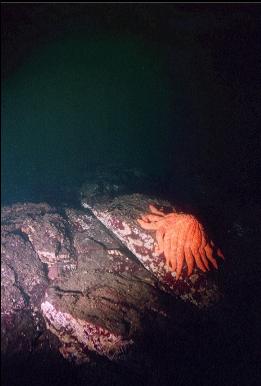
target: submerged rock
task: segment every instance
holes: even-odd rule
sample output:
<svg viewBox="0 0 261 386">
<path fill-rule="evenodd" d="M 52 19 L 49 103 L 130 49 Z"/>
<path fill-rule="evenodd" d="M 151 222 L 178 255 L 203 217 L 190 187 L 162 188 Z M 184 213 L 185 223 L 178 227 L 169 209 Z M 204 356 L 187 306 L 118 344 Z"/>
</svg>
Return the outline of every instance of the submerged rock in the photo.
<svg viewBox="0 0 261 386">
<path fill-rule="evenodd" d="M 210 273 L 204 273 L 195 267 L 193 273 L 190 277 L 187 276 L 185 266 L 183 269 L 180 279 L 176 281 L 176 274 L 166 265 L 164 256 L 156 254 L 154 251 L 156 239 L 153 231 L 146 231 L 138 225 L 137 220 L 142 215 L 148 211 L 149 204 L 156 204 L 172 211 L 176 209 L 168 202 L 140 194 L 132 194 L 130 195 L 121 195 L 105 202 L 98 197 L 94 197 L 89 201 L 88 199 L 82 199 L 82 205 L 91 210 L 96 217 L 136 256 L 146 269 L 153 273 L 159 282 L 160 288 L 184 301 L 190 302 L 199 308 L 208 307 L 218 302 L 221 298 L 221 294 Z"/>
<path fill-rule="evenodd" d="M 136 219 L 146 212 L 149 204 L 155 203 L 170 210 L 176 210 L 169 202 L 152 197 L 139 194 L 126 194 L 127 188 L 112 189 L 105 184 L 98 194 L 92 182 L 85 184 L 81 197 L 82 209 L 52 207 L 45 203 L 35 204 L 18 204 L 2 209 L 2 304 L 1 309 L 2 331 L 2 352 L 4 356 L 19 353 L 42 351 L 60 354 L 67 360 L 77 364 L 96 361 L 101 358 L 117 363 L 127 363 L 132 368 L 138 368 L 140 372 L 151 370 L 154 366 L 155 354 L 170 342 L 179 340 L 188 347 L 191 337 L 184 332 L 183 325 L 201 317 L 197 310 L 205 309 L 219 302 L 221 296 L 217 286 L 210 275 L 202 273 L 195 268 L 192 276 L 188 278 L 184 272 L 178 281 L 166 265 L 163 257 L 154 253 L 154 234 L 140 228 Z M 148 345 L 148 341 L 154 342 L 154 352 Z M 133 186 L 138 183 L 134 175 Z"/>
<path fill-rule="evenodd" d="M 38 351 L 60 352 L 65 358 L 78 364 L 96 360 L 100 356 L 115 362 L 124 360 L 141 369 L 147 363 L 152 366 L 149 350 L 145 351 L 147 334 L 154 334 L 161 342 L 169 334 L 168 325 L 173 326 L 183 318 L 190 318 L 193 310 L 189 308 L 183 309 L 181 305 L 159 289 L 157 278 L 140 264 L 139 260 L 90 212 L 68 208 L 59 210 L 46 204 L 18 204 L 2 209 L 2 306 L 1 310 L 2 330 L 2 352 L 4 356 L 19 353 L 24 356 L 26 352 L 33 354 Z"/>
</svg>

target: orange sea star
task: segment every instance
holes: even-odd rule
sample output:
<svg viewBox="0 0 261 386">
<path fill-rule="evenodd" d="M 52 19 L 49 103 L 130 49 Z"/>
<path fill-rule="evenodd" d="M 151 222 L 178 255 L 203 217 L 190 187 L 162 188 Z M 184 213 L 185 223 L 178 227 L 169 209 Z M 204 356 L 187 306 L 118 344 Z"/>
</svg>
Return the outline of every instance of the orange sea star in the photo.
<svg viewBox="0 0 261 386">
<path fill-rule="evenodd" d="M 213 241 L 209 240 L 201 223 L 193 215 L 174 212 L 167 214 L 159 210 L 154 206 L 150 205 L 150 213 L 143 216 L 137 220 L 141 227 L 148 230 L 156 230 L 156 242 L 157 240 L 156 252 L 160 254 L 164 253 L 168 265 L 174 271 L 176 271 L 176 279 L 178 280 L 182 270 L 184 259 L 188 269 L 188 277 L 192 274 L 195 262 L 199 269 L 205 272 L 210 269 L 209 262 L 217 269 L 217 263 L 214 254 L 214 250 L 216 255 L 224 259 L 224 257 L 220 249 L 215 248 Z"/>
</svg>

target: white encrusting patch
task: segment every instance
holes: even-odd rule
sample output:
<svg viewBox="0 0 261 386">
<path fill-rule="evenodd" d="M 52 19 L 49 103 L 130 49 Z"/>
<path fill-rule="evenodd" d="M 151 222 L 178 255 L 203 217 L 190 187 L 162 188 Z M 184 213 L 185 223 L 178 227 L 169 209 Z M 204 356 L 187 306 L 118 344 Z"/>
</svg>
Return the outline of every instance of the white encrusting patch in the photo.
<svg viewBox="0 0 261 386">
<path fill-rule="evenodd" d="M 113 334 L 106 329 L 83 320 L 74 317 L 68 313 L 59 311 L 47 300 L 41 304 L 41 309 L 45 318 L 48 327 L 59 339 L 64 345 L 61 351 L 62 355 L 67 358 L 72 356 L 76 362 L 78 358 L 80 364 L 84 362 L 84 347 L 89 350 L 105 356 L 110 359 L 114 359 L 116 355 L 120 354 L 126 347 L 134 342 L 131 340 L 125 340 L 122 336 Z M 86 353 L 86 359 L 88 362 L 88 353 Z"/>
</svg>

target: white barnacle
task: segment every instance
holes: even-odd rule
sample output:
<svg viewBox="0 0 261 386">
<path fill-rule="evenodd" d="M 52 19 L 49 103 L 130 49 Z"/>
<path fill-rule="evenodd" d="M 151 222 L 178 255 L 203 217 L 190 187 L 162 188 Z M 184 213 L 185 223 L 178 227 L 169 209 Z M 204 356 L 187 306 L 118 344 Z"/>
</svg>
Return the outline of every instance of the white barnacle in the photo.
<svg viewBox="0 0 261 386">
<path fill-rule="evenodd" d="M 122 235 L 125 236 L 130 235 L 132 232 L 131 228 L 128 226 L 129 225 L 123 222 L 122 225 L 124 226 L 124 230 L 121 230 Z"/>
</svg>

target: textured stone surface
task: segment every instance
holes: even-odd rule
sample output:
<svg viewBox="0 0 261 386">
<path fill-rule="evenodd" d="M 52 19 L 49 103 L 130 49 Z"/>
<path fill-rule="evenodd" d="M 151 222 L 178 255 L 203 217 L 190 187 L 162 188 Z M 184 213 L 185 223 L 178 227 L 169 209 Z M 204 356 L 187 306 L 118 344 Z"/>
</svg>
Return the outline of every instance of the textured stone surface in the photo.
<svg viewBox="0 0 261 386">
<path fill-rule="evenodd" d="M 84 363 L 99 357 L 105 357 L 115 362 L 124 359 L 134 363 L 138 359 L 140 370 L 149 361 L 150 353 L 144 354 L 144 338 L 148 332 L 155 331 L 158 338 L 166 336 L 168 323 L 173 325 L 183 317 L 188 318 L 191 312 L 190 308 L 181 311 L 180 305 L 158 288 L 158 280 L 152 273 L 145 269 L 136 257 L 89 211 L 69 208 L 57 209 L 44 204 L 17 204 L 2 209 L 2 302 L 1 306 L 2 334 L 2 354 L 11 356 L 17 353 L 34 353 L 38 350 L 61 353 L 63 357 L 79 364 Z M 181 312 L 177 319 L 178 308 Z M 52 344 L 52 336 L 56 338 Z"/>
<path fill-rule="evenodd" d="M 153 203 L 174 210 L 170 203 L 143 195 L 139 194 L 125 195 L 113 198 L 105 203 L 101 200 L 92 198 L 89 202 L 88 193 L 82 200 L 83 206 L 91 210 L 94 214 L 109 230 L 113 232 L 130 251 L 136 256 L 146 269 L 153 273 L 159 281 L 161 288 L 170 293 L 185 301 L 189 301 L 199 308 L 207 307 L 218 302 L 222 298 L 217 286 L 209 274 L 204 273 L 195 267 L 192 275 L 187 278 L 186 269 L 183 269 L 180 279 L 176 281 L 176 273 L 171 271 L 169 267 L 165 264 L 165 257 L 154 252 L 155 238 L 153 231 L 145 231 L 138 225 L 137 220 L 143 214 L 148 211 L 149 204 Z"/>
<path fill-rule="evenodd" d="M 1 251 L 1 341 L 1 352 L 8 356 L 21 352 L 25 355 L 30 353 L 36 345 L 36 341 L 41 333 L 45 328 L 43 318 L 40 310 L 41 302 L 48 285 L 47 273 L 45 267 L 28 238 L 21 230 L 23 223 L 31 216 L 40 214 L 42 210 L 46 210 L 48 206 L 42 205 L 37 206 L 33 204 L 25 205 L 21 204 L 8 208 L 3 208 L 2 212 Z"/>
<path fill-rule="evenodd" d="M 45 300 L 42 305 L 42 311 L 49 329 L 57 336 L 61 343 L 60 351 L 65 358 L 81 363 L 89 361 L 95 353 L 117 361 L 124 355 L 128 357 L 128 351 L 136 343 L 137 337 L 142 336 L 145 332 L 148 320 L 155 320 L 153 328 L 157 329 L 158 318 L 163 320 L 168 319 L 171 309 L 167 306 L 166 295 L 158 290 L 157 279 L 140 264 L 119 241 L 110 235 L 105 227 L 92 215 L 84 214 L 84 212 L 67 209 L 66 213 L 70 223 L 78 265 L 77 270 L 68 275 L 53 281 L 46 294 Z"/>
</svg>

